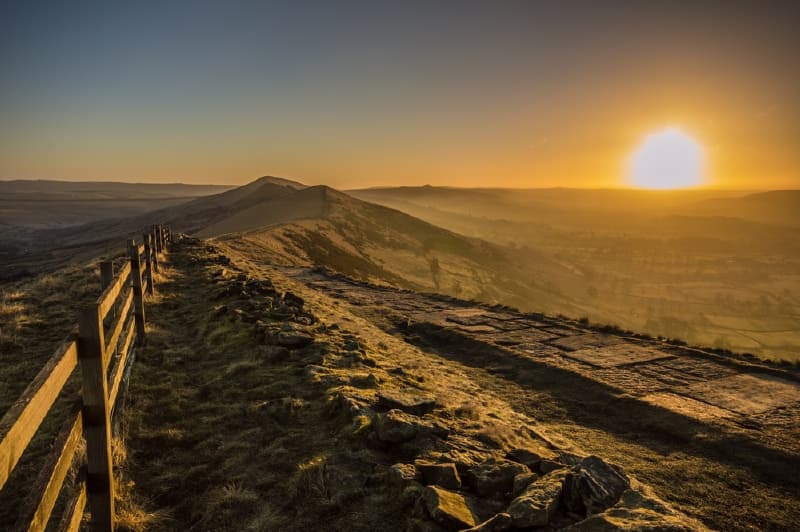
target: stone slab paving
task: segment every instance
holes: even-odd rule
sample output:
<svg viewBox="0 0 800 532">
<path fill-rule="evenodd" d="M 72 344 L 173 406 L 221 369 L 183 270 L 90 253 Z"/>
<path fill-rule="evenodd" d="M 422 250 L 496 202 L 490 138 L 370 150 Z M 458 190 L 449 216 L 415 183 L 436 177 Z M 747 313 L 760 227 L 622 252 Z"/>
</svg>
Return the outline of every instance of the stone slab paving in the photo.
<svg viewBox="0 0 800 532">
<path fill-rule="evenodd" d="M 330 292 L 367 312 L 370 305 L 382 313 L 389 311 L 398 313 L 417 323 L 429 323 L 452 330 L 530 360 L 574 372 L 614 388 L 620 393 L 704 422 L 768 425 L 796 430 L 797 414 L 800 410 L 800 383 L 749 368 L 707 353 L 683 354 L 656 340 L 624 337 L 592 330 L 564 319 L 528 315 L 507 310 L 370 285 L 317 273 L 295 271 L 292 276 L 309 283 L 315 288 Z M 496 373 L 514 373 L 512 361 L 507 365 L 492 365 L 486 370 Z"/>
</svg>

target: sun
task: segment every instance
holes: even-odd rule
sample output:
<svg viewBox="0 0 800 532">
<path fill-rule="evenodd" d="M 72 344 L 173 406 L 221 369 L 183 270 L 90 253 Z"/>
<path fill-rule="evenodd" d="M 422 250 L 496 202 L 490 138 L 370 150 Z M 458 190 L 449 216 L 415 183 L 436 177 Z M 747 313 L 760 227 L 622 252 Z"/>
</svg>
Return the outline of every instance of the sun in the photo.
<svg viewBox="0 0 800 532">
<path fill-rule="evenodd" d="M 630 184 L 639 187 L 653 189 L 667 189 L 686 188 L 701 185 L 704 181 L 704 159 L 702 147 L 696 140 L 676 127 L 669 127 L 646 136 L 631 157 L 628 178 Z"/>
</svg>

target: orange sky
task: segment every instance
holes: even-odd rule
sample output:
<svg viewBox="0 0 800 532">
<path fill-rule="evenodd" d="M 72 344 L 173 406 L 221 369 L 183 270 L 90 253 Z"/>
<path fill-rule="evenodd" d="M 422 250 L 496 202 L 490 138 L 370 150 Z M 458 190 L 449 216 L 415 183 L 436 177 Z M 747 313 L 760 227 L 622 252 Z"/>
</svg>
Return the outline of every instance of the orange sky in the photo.
<svg viewBox="0 0 800 532">
<path fill-rule="evenodd" d="M 709 185 L 730 188 L 800 188 L 800 115 L 797 104 L 799 74 L 791 50 L 800 49 L 797 10 L 788 4 L 728 8 L 647 6 L 617 11 L 579 2 L 562 3 L 563 8 L 512 3 L 494 7 L 460 3 L 408 8 L 382 6 L 352 12 L 319 5 L 317 10 L 266 7 L 232 10 L 220 6 L 187 10 L 155 4 L 140 9 L 92 6 L 84 11 L 56 4 L 47 12 L 4 7 L 5 32 L 0 32 L 0 65 L 7 81 L 0 88 L 0 179 L 33 178 L 239 184 L 266 173 L 344 188 L 390 185 L 623 187 L 628 157 L 647 132 L 678 125 L 704 145 Z"/>
</svg>

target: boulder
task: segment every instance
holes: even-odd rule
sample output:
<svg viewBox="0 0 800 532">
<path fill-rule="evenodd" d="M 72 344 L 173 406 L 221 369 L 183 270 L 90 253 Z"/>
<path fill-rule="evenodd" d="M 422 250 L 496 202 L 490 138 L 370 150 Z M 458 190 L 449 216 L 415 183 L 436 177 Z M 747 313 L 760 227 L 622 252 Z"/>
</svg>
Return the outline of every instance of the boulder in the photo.
<svg viewBox="0 0 800 532">
<path fill-rule="evenodd" d="M 463 532 L 504 532 L 510 529 L 512 525 L 512 517 L 507 513 L 503 512 L 497 514 L 491 518 L 472 528 L 462 531 Z"/>
<path fill-rule="evenodd" d="M 532 482 L 536 481 L 539 477 L 534 473 L 528 472 L 516 474 L 513 481 L 512 495 L 516 497 L 522 493 Z"/>
<path fill-rule="evenodd" d="M 544 526 L 552 519 L 558 507 L 563 488 L 565 472 L 556 472 L 546 476 L 539 480 L 530 484 L 519 496 L 512 501 L 507 510 L 512 519 L 513 525 L 518 528 Z"/>
<path fill-rule="evenodd" d="M 429 486 L 424 489 L 422 496 L 422 500 L 431 518 L 439 524 L 449 530 L 460 530 L 476 526 L 476 519 L 469 507 L 463 495 L 435 486 Z"/>
<path fill-rule="evenodd" d="M 611 530 L 633 530 L 642 531 L 646 530 L 664 532 L 683 532 L 709 530 L 698 522 L 668 507 L 665 503 L 649 493 L 644 493 L 647 489 L 642 486 L 633 486 L 625 491 L 618 502 L 613 506 L 602 513 L 592 515 L 583 520 L 564 529 L 571 532 L 589 532 Z"/>
<path fill-rule="evenodd" d="M 514 480 L 516 475 L 529 472 L 528 468 L 522 464 L 506 460 L 492 460 L 482 463 L 470 469 L 466 478 L 477 494 L 486 497 L 490 497 L 496 495 L 502 495 L 511 492 L 513 488 Z"/>
<path fill-rule="evenodd" d="M 454 463 L 438 463 L 423 461 L 417 461 L 415 464 L 416 468 L 421 472 L 423 480 L 426 485 L 436 485 L 448 489 L 456 490 L 461 488 L 461 480 Z"/>
<path fill-rule="evenodd" d="M 568 510 L 574 513 L 587 516 L 600 513 L 617 503 L 624 491 L 630 488 L 630 481 L 619 467 L 608 464 L 596 456 L 589 456 L 581 461 L 579 465 L 570 470 L 566 477 L 564 487 L 564 501 Z"/>
<path fill-rule="evenodd" d="M 388 409 L 399 409 L 411 414 L 420 416 L 430 412 L 438 405 L 434 398 L 405 390 L 382 390 L 378 395 L 378 407 Z"/>
</svg>

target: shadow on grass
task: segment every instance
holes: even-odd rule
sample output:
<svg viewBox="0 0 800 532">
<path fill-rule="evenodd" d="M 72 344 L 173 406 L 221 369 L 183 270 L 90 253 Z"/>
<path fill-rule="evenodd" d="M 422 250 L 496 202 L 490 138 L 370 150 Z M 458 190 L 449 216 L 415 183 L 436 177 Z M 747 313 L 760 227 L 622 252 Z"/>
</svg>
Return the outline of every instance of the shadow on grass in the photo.
<svg viewBox="0 0 800 532">
<path fill-rule="evenodd" d="M 620 390 L 567 370 L 540 363 L 507 350 L 489 345 L 454 330 L 427 323 L 414 323 L 406 330 L 406 341 L 428 350 L 433 349 L 440 356 L 480 369 L 493 364 L 507 365 L 513 363 L 513 371 L 503 372 L 500 376 L 532 391 L 548 394 L 564 412 L 568 418 L 582 425 L 607 432 L 622 440 L 645 446 L 659 453 L 681 452 L 750 471 L 754 477 L 766 482 L 797 489 L 800 485 L 796 472 L 800 469 L 800 457 L 764 446 L 744 436 L 738 436 L 672 411 L 629 397 L 620 397 Z M 703 438 L 700 442 L 695 436 L 703 434 Z"/>
</svg>

